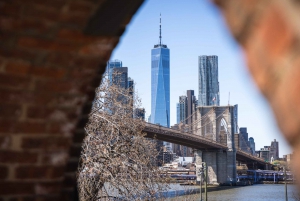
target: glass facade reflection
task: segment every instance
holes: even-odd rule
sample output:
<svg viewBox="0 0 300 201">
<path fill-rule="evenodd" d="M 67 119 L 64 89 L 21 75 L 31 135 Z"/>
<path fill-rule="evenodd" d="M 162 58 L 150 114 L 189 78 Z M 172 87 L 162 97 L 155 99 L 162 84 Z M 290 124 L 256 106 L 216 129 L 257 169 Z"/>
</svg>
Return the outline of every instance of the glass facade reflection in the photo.
<svg viewBox="0 0 300 201">
<path fill-rule="evenodd" d="M 170 51 L 166 45 L 158 44 L 160 45 L 155 45 L 151 52 L 151 123 L 159 124 L 166 127 L 170 127 Z"/>
</svg>

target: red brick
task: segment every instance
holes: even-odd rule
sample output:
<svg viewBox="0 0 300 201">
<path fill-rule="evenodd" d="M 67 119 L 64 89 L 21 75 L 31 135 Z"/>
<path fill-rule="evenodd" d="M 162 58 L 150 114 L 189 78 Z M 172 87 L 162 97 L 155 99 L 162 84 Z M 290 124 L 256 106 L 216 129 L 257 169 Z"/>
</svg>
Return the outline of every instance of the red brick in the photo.
<svg viewBox="0 0 300 201">
<path fill-rule="evenodd" d="M 87 36 L 82 33 L 82 31 L 73 30 L 67 29 L 63 29 L 58 32 L 57 38 L 65 40 L 74 41 L 84 43 L 91 43 L 95 41 L 96 37 L 91 36 Z"/>
<path fill-rule="evenodd" d="M 21 111 L 22 113 L 21 106 L 19 105 L 3 104 L 0 104 L 0 118 L 14 118 L 18 119 L 19 115 L 20 117 Z"/>
<path fill-rule="evenodd" d="M 69 8 L 69 12 L 79 12 L 88 13 L 94 9 L 94 4 L 90 2 L 86 1 L 72 1 L 71 3 L 70 1 Z"/>
<path fill-rule="evenodd" d="M 79 83 L 75 81 L 71 80 L 67 81 L 54 81 L 48 80 L 50 81 L 41 81 L 37 82 L 37 90 L 42 91 L 40 90 L 51 92 L 62 93 L 75 94 L 79 94 L 78 87 Z"/>
<path fill-rule="evenodd" d="M 45 105 L 50 102 L 53 102 L 53 96 L 46 92 L 37 92 L 37 93 L 25 91 L 23 90 L 13 90 L 2 88 L 0 88 L 0 94 L 1 100 L 0 98 L 0 103 L 20 104 L 24 104 L 23 103 L 36 105 L 37 104 Z"/>
<path fill-rule="evenodd" d="M 0 6 L 0 16 L 9 16 L 20 17 L 21 12 L 23 8 L 21 5 L 6 2 Z"/>
<path fill-rule="evenodd" d="M 27 133 L 31 134 L 44 133 L 46 132 L 46 125 L 45 123 L 35 122 L 20 122 L 15 125 L 15 133 Z"/>
<path fill-rule="evenodd" d="M 40 21 L 39 19 L 33 18 L 29 19 L 23 18 L 6 18 L 2 17 L 1 19 L 0 17 L 0 25 L 2 29 L 2 30 L 10 32 L 18 32 L 24 34 L 29 33 L 27 34 L 33 35 L 46 34 L 51 31 L 51 30 L 53 27 L 53 23 L 48 23 L 44 21 Z"/>
<path fill-rule="evenodd" d="M 51 109 L 45 107 L 39 106 L 31 106 L 33 107 L 28 107 L 27 112 L 27 117 L 33 119 L 47 119 L 54 110 L 53 108 Z"/>
<path fill-rule="evenodd" d="M 11 147 L 11 136 L 7 135 L 3 136 L 0 136 L 0 148 L 3 149 L 9 149 L 7 148 Z"/>
<path fill-rule="evenodd" d="M 56 194 L 60 194 L 62 185 L 62 182 L 38 182 L 40 183 L 36 184 L 35 189 L 35 194 L 40 195 L 47 195 L 52 194 L 52 195 Z"/>
<path fill-rule="evenodd" d="M 40 149 L 45 150 L 58 149 L 65 150 L 69 148 L 70 144 L 70 139 L 66 137 L 37 137 L 33 138 L 25 137 L 22 140 L 22 148 L 29 150 L 30 149 Z"/>
<path fill-rule="evenodd" d="M 77 44 L 63 42 L 59 42 L 51 40 L 41 39 L 30 37 L 21 37 L 18 41 L 18 45 L 28 48 L 34 48 L 38 50 L 54 51 L 63 52 L 68 52 L 77 51 L 75 50 L 79 47 L 78 46 Z"/>
<path fill-rule="evenodd" d="M 26 62 L 7 62 L 6 65 L 6 69 L 5 71 L 10 74 L 17 75 L 24 75 L 22 76 L 28 75 L 28 74 L 30 71 L 30 67 L 31 67 L 30 63 Z"/>
<path fill-rule="evenodd" d="M 0 168 L 0 179 L 5 179 L 8 175 L 8 167 L 6 166 L 1 165 Z"/>
<path fill-rule="evenodd" d="M 28 50 L 20 49 L 22 48 L 15 47 L 11 49 L 5 48 L 0 46 L 0 55 L 5 58 L 7 59 L 11 59 L 15 60 L 17 58 L 18 60 L 31 61 L 35 60 L 35 58 L 41 53 Z"/>
<path fill-rule="evenodd" d="M 42 154 L 41 156 L 42 160 L 42 164 L 46 165 L 59 166 L 65 165 L 67 161 L 68 157 L 68 150 L 63 151 L 61 150 L 50 150 L 52 151 L 47 151 L 47 152 Z"/>
<path fill-rule="evenodd" d="M 29 194 L 34 194 L 35 184 L 31 182 L 12 182 L 6 181 L 8 182 L 2 181 L 0 181 L 0 195 L 12 195 Z"/>
<path fill-rule="evenodd" d="M 62 13 L 59 17 L 59 22 L 61 22 L 65 24 L 72 25 L 76 27 L 77 28 L 84 28 L 84 27 L 88 21 L 88 15 L 84 13 L 74 13 L 70 12 L 72 13 Z"/>
<path fill-rule="evenodd" d="M 63 177 L 65 167 L 61 166 L 50 167 L 48 166 L 33 166 L 29 165 L 31 166 L 21 166 L 16 168 L 15 171 L 15 177 L 18 179 L 55 179 Z"/>
<path fill-rule="evenodd" d="M 36 67 L 36 66 L 31 68 L 31 75 L 47 78 L 54 78 L 59 79 L 65 77 L 66 73 L 66 70 L 64 69 L 54 68 L 40 67 Z"/>
<path fill-rule="evenodd" d="M 0 87 L 7 87 L 19 89 L 25 89 L 29 87 L 30 81 L 31 81 L 29 77 L 23 77 L 12 75 L 11 75 L 0 73 Z"/>
<path fill-rule="evenodd" d="M 29 16 L 32 18 L 37 18 L 40 20 L 45 20 L 54 22 L 58 20 L 60 14 L 56 9 L 45 6 L 42 4 L 39 5 L 35 4 L 31 4 L 33 5 L 29 6 L 24 10 L 23 15 L 25 16 Z"/>
<path fill-rule="evenodd" d="M 0 150 L 0 161 L 3 163 L 24 163 L 22 164 L 29 163 L 29 164 L 36 163 L 37 161 L 37 155 L 36 153 L 32 153 L 24 151 L 23 152 L 11 151 Z"/>
</svg>

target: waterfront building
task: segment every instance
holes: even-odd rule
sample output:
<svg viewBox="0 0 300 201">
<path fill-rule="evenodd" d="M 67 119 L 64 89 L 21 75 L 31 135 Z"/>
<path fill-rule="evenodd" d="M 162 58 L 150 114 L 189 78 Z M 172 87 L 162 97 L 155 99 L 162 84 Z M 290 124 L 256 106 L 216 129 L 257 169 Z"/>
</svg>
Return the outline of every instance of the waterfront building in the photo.
<svg viewBox="0 0 300 201">
<path fill-rule="evenodd" d="M 255 138 L 251 137 L 249 139 L 249 145 L 251 150 L 251 154 L 254 155 L 255 155 L 255 144 L 254 139 Z"/>
<path fill-rule="evenodd" d="M 243 127 L 239 129 L 239 134 L 240 136 L 239 141 L 240 139 L 239 145 L 240 143 L 240 148 L 241 150 L 246 152 L 251 153 L 251 152 L 248 140 L 248 136 L 247 129 L 246 127 Z"/>
<path fill-rule="evenodd" d="M 162 43 L 161 26 L 161 17 L 160 19 L 159 40 L 158 44 L 154 45 L 154 47 L 151 51 L 151 123 L 158 124 L 166 127 L 170 127 L 170 51 L 165 44 Z M 167 142 L 163 143 L 167 148 L 167 150 L 171 150 L 171 144 Z"/>
<path fill-rule="evenodd" d="M 279 157 L 279 142 L 274 139 L 275 140 L 271 142 L 270 151 L 270 157 L 273 157 L 274 160 L 277 160 Z"/>
<path fill-rule="evenodd" d="M 219 90 L 218 71 L 218 56 L 214 55 L 209 56 L 205 55 L 203 55 L 198 57 L 198 92 L 199 90 L 198 96 L 198 100 L 199 106 L 210 106 L 214 105 L 219 106 L 220 104 Z"/>
</svg>

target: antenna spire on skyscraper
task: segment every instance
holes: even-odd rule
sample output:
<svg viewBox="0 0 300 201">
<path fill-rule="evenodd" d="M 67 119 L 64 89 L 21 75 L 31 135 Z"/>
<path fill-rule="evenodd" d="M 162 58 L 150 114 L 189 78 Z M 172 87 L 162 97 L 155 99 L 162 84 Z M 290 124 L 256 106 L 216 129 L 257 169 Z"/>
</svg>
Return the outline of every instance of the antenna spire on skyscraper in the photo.
<svg viewBox="0 0 300 201">
<path fill-rule="evenodd" d="M 161 12 L 160 15 L 160 33 L 159 38 L 160 42 L 159 43 L 161 47 L 161 37 L 162 39 L 161 32 Z"/>
</svg>

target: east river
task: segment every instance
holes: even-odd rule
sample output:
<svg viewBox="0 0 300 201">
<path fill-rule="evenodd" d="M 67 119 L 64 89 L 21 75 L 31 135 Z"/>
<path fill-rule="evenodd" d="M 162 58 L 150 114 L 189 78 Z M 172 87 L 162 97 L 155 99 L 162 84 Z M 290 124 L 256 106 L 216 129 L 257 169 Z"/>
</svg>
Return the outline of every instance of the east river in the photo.
<svg viewBox="0 0 300 201">
<path fill-rule="evenodd" d="M 217 188 L 212 191 L 208 191 L 208 201 L 285 201 L 285 189 L 284 184 L 254 184 L 256 185 L 249 186 L 227 187 L 223 187 Z M 300 201 L 299 196 L 297 200 L 298 194 L 296 190 L 296 186 L 287 184 L 288 201 Z M 172 201 L 181 201 L 200 200 L 200 196 L 198 192 L 198 194 L 182 196 L 166 199 Z M 203 201 L 204 201 L 204 192 L 202 196 Z"/>
</svg>

